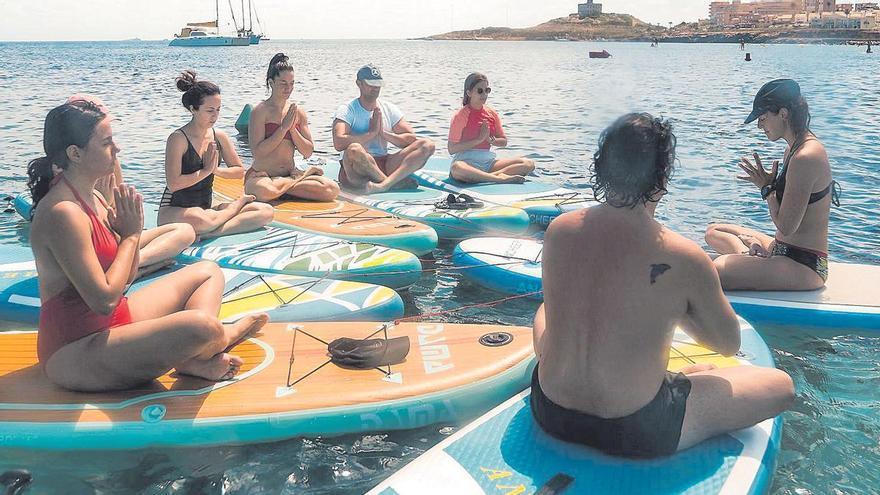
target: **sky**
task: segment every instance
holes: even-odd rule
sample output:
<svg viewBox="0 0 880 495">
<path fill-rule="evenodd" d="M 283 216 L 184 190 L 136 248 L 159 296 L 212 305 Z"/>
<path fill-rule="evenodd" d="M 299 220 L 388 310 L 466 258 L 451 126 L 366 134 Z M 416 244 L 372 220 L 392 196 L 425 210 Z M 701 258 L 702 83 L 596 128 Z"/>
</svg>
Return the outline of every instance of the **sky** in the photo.
<svg viewBox="0 0 880 495">
<path fill-rule="evenodd" d="M 401 39 L 490 26 L 529 27 L 576 11 L 578 0 L 314 0 L 252 0 L 266 33 L 274 39 Z M 188 22 L 212 20 L 214 16 L 214 0 L 0 0 L 0 41 L 69 40 L 168 39 Z M 666 24 L 707 18 L 709 0 L 603 0 L 604 12 L 628 13 L 647 22 Z M 221 25 L 231 23 L 228 1 L 240 10 L 241 0 L 220 0 Z"/>
</svg>

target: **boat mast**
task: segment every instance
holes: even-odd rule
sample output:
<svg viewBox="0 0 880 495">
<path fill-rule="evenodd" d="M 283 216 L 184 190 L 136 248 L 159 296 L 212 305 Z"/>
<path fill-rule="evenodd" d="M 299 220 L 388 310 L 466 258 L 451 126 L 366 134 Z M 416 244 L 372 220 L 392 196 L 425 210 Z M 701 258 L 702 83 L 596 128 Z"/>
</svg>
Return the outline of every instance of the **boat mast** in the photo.
<svg viewBox="0 0 880 495">
<path fill-rule="evenodd" d="M 251 0 L 248 0 L 249 21 L 249 31 L 253 32 L 253 9 Z"/>
<path fill-rule="evenodd" d="M 219 24 L 219 0 L 215 0 L 215 30 L 217 35 L 219 35 L 220 31 Z"/>
</svg>

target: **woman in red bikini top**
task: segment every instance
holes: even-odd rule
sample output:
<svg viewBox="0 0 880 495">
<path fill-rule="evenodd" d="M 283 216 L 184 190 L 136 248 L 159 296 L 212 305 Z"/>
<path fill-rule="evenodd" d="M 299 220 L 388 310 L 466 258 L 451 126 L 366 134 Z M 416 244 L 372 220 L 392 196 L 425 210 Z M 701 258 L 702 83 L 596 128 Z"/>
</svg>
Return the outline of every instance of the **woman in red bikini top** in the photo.
<svg viewBox="0 0 880 495">
<path fill-rule="evenodd" d="M 213 380 L 230 378 L 238 369 L 242 360 L 223 351 L 227 346 L 266 322 L 265 315 L 246 318 L 226 327 L 217 320 L 224 282 L 217 266 L 206 262 L 186 267 L 125 298 L 124 292 L 138 270 L 138 243 L 143 225 L 142 198 L 133 187 L 114 187 L 114 207 L 110 210 L 93 192 L 96 182 L 112 172 L 119 149 L 114 142 L 109 118 L 97 105 L 86 101 L 77 101 L 54 108 L 46 118 L 43 141 L 45 156 L 28 163 L 28 184 L 34 203 L 30 239 L 36 262 L 42 304 L 38 337 L 38 355 L 46 375 L 56 384 L 73 390 L 96 391 L 127 388 L 155 378 L 175 367 L 179 372 Z"/>
<path fill-rule="evenodd" d="M 245 175 L 245 192 L 255 196 L 258 201 L 270 201 L 285 195 L 316 201 L 332 201 L 340 192 L 336 182 L 323 176 L 323 170 L 310 165 L 304 172 L 296 167 L 294 161 L 295 152 L 299 151 L 303 159 L 308 159 L 313 153 L 314 145 L 305 111 L 289 100 L 294 88 L 294 70 L 285 54 L 279 52 L 271 59 L 266 77 L 266 87 L 272 91 L 270 97 L 256 106 L 250 116 L 248 136 L 254 159 L 253 165 Z"/>
</svg>

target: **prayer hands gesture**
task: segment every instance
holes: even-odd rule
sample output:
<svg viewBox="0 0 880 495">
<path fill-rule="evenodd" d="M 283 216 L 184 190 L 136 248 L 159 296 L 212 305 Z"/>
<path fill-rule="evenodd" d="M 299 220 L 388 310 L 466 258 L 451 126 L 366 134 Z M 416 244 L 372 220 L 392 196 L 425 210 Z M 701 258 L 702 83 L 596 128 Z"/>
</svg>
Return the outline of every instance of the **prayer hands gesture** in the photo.
<svg viewBox="0 0 880 495">
<path fill-rule="evenodd" d="M 285 131 L 295 127 L 298 122 L 298 108 L 295 103 L 291 102 L 289 108 L 282 121 L 281 127 Z"/>
<path fill-rule="evenodd" d="M 384 121 L 383 122 L 381 107 L 377 106 L 373 111 L 369 128 L 369 132 L 373 133 L 377 136 L 382 136 L 384 131 L 383 125 Z"/>
<path fill-rule="evenodd" d="M 204 154 L 203 159 L 203 167 L 206 173 L 212 173 L 216 170 L 219 165 L 219 159 L 220 157 L 217 148 L 216 142 L 212 141 L 209 144 Z"/>
<path fill-rule="evenodd" d="M 123 185 L 116 187 L 114 178 L 111 179 L 114 201 L 114 206 L 108 208 L 108 220 L 112 229 L 122 238 L 140 235 L 143 229 L 143 222 L 144 218 L 143 209 L 143 199 L 141 194 L 137 192 L 134 186 L 129 186 Z"/>
<path fill-rule="evenodd" d="M 774 161 L 770 172 L 768 173 L 763 166 L 760 158 L 757 153 L 753 153 L 755 163 L 753 164 L 744 156 L 738 166 L 748 175 L 742 176 L 737 176 L 737 179 L 743 180 L 751 183 L 760 189 L 765 186 L 773 183 L 777 176 L 779 163 L 778 160 Z"/>
<path fill-rule="evenodd" d="M 484 142 L 488 140 L 490 136 L 489 126 L 487 120 L 482 120 L 480 127 L 480 132 L 478 136 L 480 143 Z"/>
</svg>

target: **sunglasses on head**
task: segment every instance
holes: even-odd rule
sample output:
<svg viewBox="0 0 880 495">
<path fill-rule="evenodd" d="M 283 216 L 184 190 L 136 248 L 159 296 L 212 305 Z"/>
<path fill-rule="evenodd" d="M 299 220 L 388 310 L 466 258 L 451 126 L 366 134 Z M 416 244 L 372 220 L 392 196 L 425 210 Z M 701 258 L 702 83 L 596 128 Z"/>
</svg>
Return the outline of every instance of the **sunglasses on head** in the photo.
<svg viewBox="0 0 880 495">
<path fill-rule="evenodd" d="M 484 89 L 482 88 L 476 88 L 477 93 L 481 95 L 485 93 L 487 95 L 491 93 L 491 89 L 492 88 L 488 87 Z"/>
</svg>

